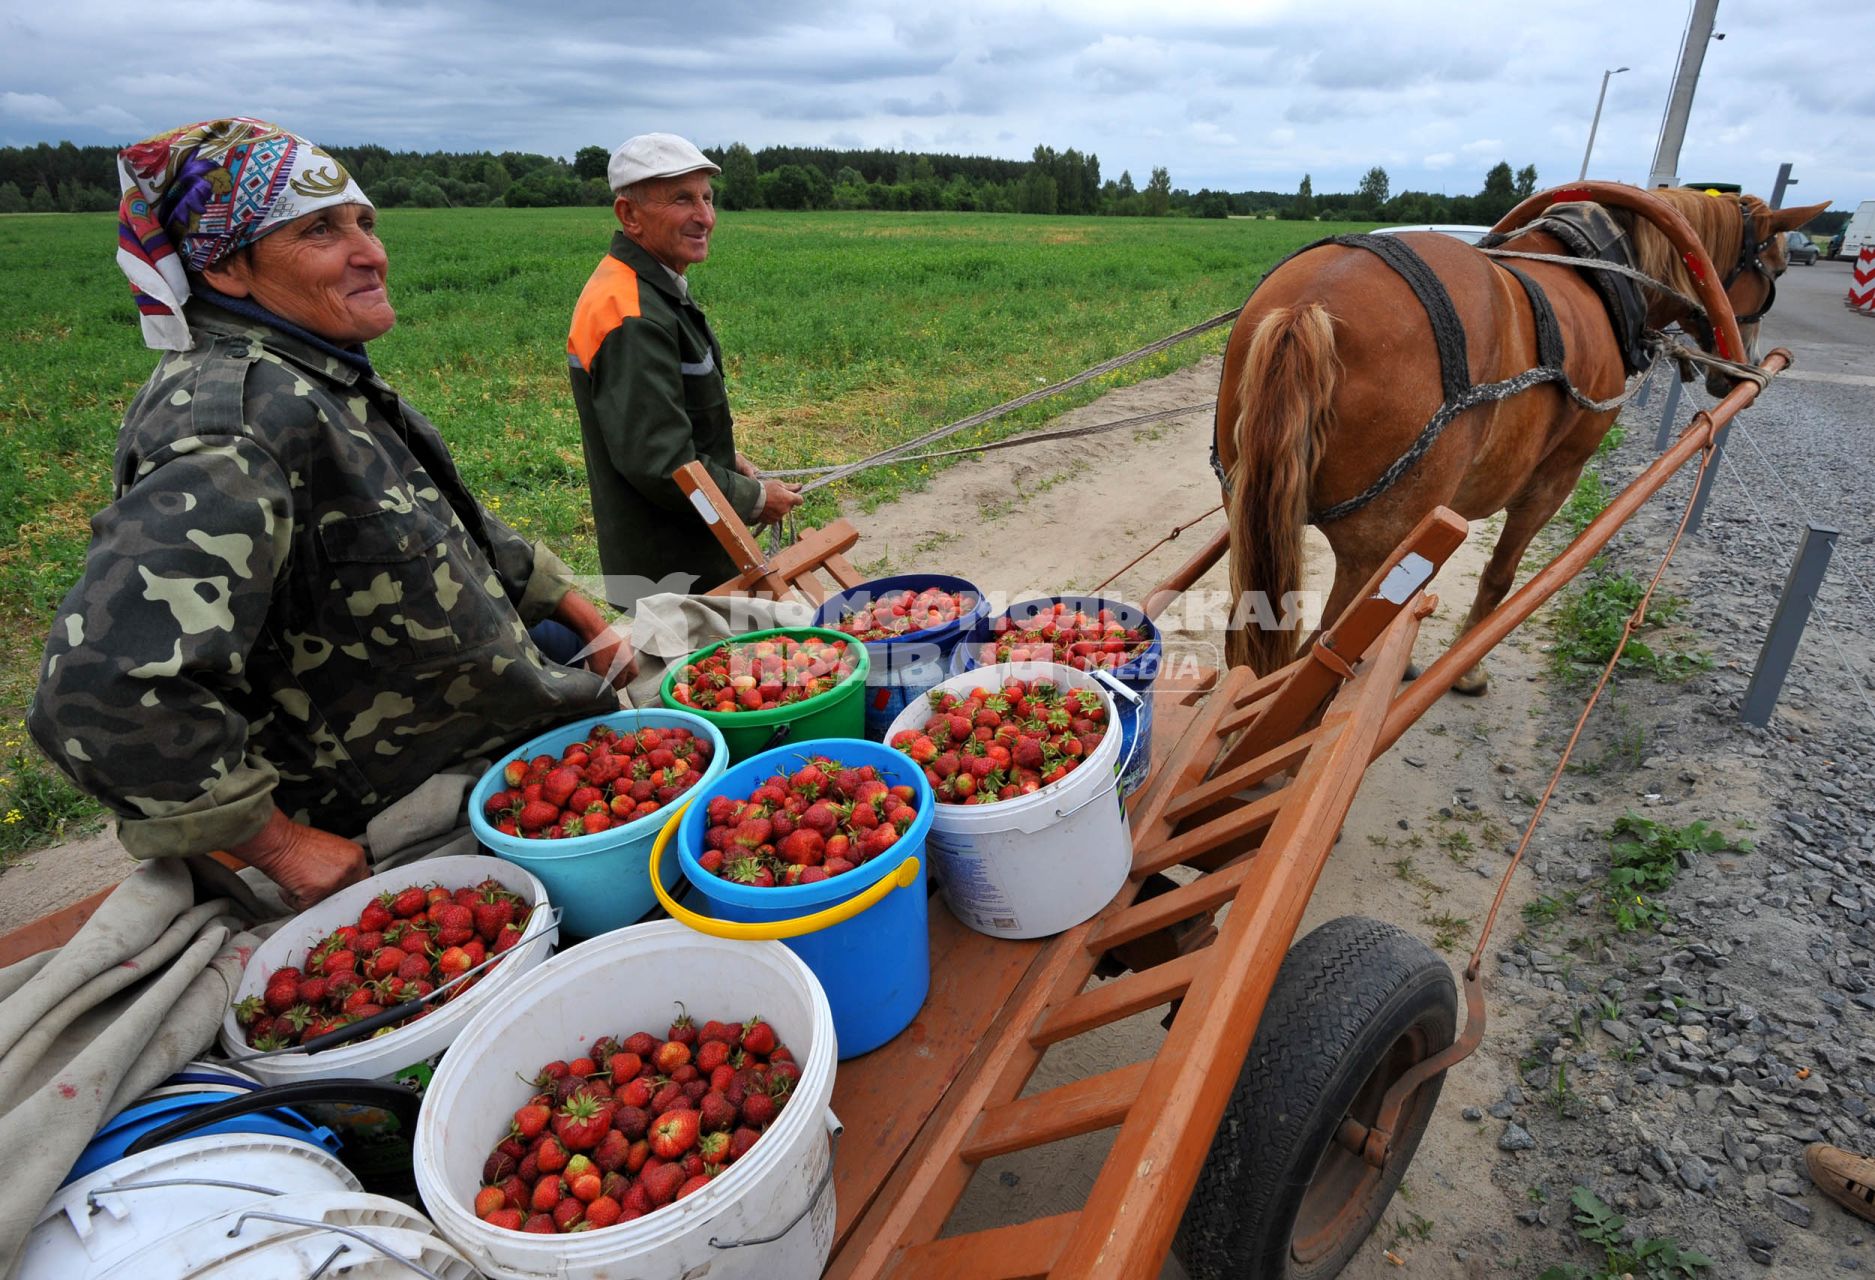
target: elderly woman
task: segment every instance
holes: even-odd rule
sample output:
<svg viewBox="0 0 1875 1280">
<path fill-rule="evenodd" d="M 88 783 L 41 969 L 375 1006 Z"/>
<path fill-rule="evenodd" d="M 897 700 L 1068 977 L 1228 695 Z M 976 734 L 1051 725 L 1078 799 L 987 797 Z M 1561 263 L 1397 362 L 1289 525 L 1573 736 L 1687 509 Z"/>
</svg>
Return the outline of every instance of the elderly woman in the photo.
<svg viewBox="0 0 1875 1280">
<path fill-rule="evenodd" d="M 340 164 L 308 141 L 262 121 L 235 118 L 191 125 L 124 149 L 118 261 L 131 281 L 147 344 L 166 353 L 128 410 L 116 449 L 114 502 L 95 517 L 83 577 L 63 601 L 49 639 L 29 727 L 45 753 L 119 817 L 122 844 L 140 859 L 226 849 L 272 878 L 297 909 L 367 875 L 361 847 L 347 836 L 437 771 L 579 717 L 615 710 L 632 657 L 550 551 L 520 538 L 469 494 L 438 432 L 377 375 L 364 347 L 395 324 L 373 206 Z M 583 641 L 589 671 L 545 658 L 529 629 L 552 618 Z"/>
</svg>

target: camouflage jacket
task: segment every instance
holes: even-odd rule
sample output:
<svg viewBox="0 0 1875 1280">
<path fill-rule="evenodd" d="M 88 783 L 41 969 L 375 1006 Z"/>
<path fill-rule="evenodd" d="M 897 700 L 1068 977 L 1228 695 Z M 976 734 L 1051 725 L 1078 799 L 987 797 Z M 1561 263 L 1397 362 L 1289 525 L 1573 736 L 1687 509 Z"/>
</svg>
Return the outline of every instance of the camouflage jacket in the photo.
<svg viewBox="0 0 1875 1280">
<path fill-rule="evenodd" d="M 527 637 L 527 626 L 548 616 L 570 584 L 566 566 L 548 550 L 525 541 L 469 495 L 437 430 L 381 380 L 300 340 L 197 302 L 188 311 L 196 349 L 166 354 L 129 409 L 116 447 L 114 502 L 94 518 L 83 576 L 62 602 L 48 640 L 29 728 L 48 757 L 119 816 L 124 847 L 141 858 L 221 849 L 258 833 L 275 804 L 294 819 L 348 836 L 444 766 L 494 751 L 564 721 L 618 709 L 617 698 L 596 675 L 547 662 Z"/>
</svg>

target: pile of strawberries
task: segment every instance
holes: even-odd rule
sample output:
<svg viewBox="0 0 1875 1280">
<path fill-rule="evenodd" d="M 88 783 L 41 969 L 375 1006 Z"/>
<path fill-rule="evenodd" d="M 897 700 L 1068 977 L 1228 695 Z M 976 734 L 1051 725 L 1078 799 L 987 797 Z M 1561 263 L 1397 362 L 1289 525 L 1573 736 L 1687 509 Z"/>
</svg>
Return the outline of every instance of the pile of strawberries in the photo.
<svg viewBox="0 0 1875 1280">
<path fill-rule="evenodd" d="M 1108 729 L 1107 705 L 1093 690 L 1064 691 L 1048 681 L 1009 680 L 998 688 L 976 687 L 965 697 L 940 689 L 927 694 L 932 712 L 921 729 L 907 729 L 893 736 L 890 744 L 923 766 L 939 803 L 983 804 L 1022 797 L 1067 776 L 1095 751 Z"/>
<path fill-rule="evenodd" d="M 725 880 L 762 887 L 819 882 L 854 869 L 890 849 L 917 818 L 916 791 L 911 785 L 888 785 L 872 765 L 850 767 L 826 756 L 812 756 L 792 773 L 775 773 L 741 801 L 721 794 L 708 801 L 700 866 Z"/>
<path fill-rule="evenodd" d="M 521 941 L 529 909 L 525 899 L 491 878 L 471 887 L 412 886 L 382 894 L 363 908 L 355 924 L 343 925 L 312 948 L 301 966 L 281 968 L 268 975 L 262 996 L 249 996 L 236 1004 L 235 1013 L 248 1045 L 258 1050 L 284 1049 L 338 1029 L 406 1001 L 429 995 L 435 988 Z M 479 974 L 446 993 L 445 1000 L 456 998 L 487 975 Z M 424 1006 L 409 1021 L 425 1016 L 434 1006 Z"/>
<path fill-rule="evenodd" d="M 1125 626 L 1113 609 L 1101 608 L 1092 616 L 1063 602 L 1057 602 L 1020 623 L 1004 615 L 991 624 L 991 641 L 981 647 L 980 665 L 1005 662 L 1044 661 L 1060 663 L 1082 670 L 1117 669 L 1144 653 L 1152 640 L 1143 628 Z"/>
<path fill-rule="evenodd" d="M 558 839 L 594 834 L 645 817 L 681 797 L 700 779 L 711 761 L 711 741 L 683 727 L 642 728 L 622 735 L 603 724 L 595 726 L 586 738 L 566 746 L 558 758 L 544 753 L 526 761 L 517 758 L 503 767 L 504 788 L 493 793 L 484 804 L 484 816 L 500 833 L 527 838 Z"/>
<path fill-rule="evenodd" d="M 705 1022 L 699 1029 L 687 1015 L 678 1017 L 662 1038 L 646 1031 L 595 1040 L 585 1057 L 547 1063 L 531 1082 L 537 1092 L 515 1111 L 508 1132 L 487 1157 L 473 1208 L 477 1217 L 495 1227 L 544 1234 L 600 1229 L 639 1218 L 699 1190 L 749 1151 L 785 1106 L 802 1074 L 791 1053 L 760 1016 L 743 1023 Z"/>
<path fill-rule="evenodd" d="M 974 597 L 963 593 L 955 593 L 933 587 L 915 591 L 904 589 L 890 590 L 880 594 L 868 604 L 846 614 L 833 627 L 862 641 L 887 639 L 936 628 L 952 622 L 976 606 Z"/>
<path fill-rule="evenodd" d="M 679 668 L 670 694 L 680 704 L 703 711 L 725 713 L 771 710 L 829 692 L 853 674 L 858 664 L 857 654 L 846 639 L 832 640 L 810 634 L 799 637 L 780 635 L 752 641 L 726 643 L 708 652 L 702 659 Z"/>
</svg>

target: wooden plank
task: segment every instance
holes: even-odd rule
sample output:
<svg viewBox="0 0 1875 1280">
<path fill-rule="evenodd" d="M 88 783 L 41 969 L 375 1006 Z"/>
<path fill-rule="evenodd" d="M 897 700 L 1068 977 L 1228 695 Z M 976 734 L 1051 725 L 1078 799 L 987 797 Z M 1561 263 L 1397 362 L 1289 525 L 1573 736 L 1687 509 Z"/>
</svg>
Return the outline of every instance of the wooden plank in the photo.
<svg viewBox="0 0 1875 1280">
<path fill-rule="evenodd" d="M 1235 895 L 1248 869 L 1248 863 L 1241 863 L 1146 900 L 1136 902 L 1119 913 L 1104 917 L 1089 939 L 1089 948 L 1105 951 L 1199 914 L 1214 913 L 1216 908 Z"/>
<path fill-rule="evenodd" d="M 62 946 L 71 940 L 117 886 L 111 886 L 69 906 L 28 923 L 0 937 L 0 969 L 52 948 Z"/>
<path fill-rule="evenodd" d="M 1228 842 L 1251 836 L 1269 827 L 1287 801 L 1289 787 L 1231 809 L 1221 816 L 1155 845 L 1137 850 L 1134 862 L 1134 875 L 1142 876 L 1177 865 L 1196 855 L 1204 853 Z"/>
<path fill-rule="evenodd" d="M 984 1111 L 960 1155 L 966 1162 L 977 1163 L 989 1158 L 1109 1127 L 1122 1121 L 1137 1098 L 1151 1063 L 1140 1062 L 1066 1084 Z"/>
<path fill-rule="evenodd" d="M 866 579 L 844 555 L 835 553 L 828 556 L 824 566 L 828 572 L 841 587 L 849 590 L 863 584 Z"/>
<path fill-rule="evenodd" d="M 1042 952 L 1043 943 L 999 940 L 961 925 L 934 894 L 929 909 L 932 965 L 930 994 L 912 1026 L 881 1048 L 838 1065 L 832 1108 L 852 1134 L 863 1134 L 865 1140 L 842 1143 L 835 1166 L 836 1248 L 860 1218 L 981 1041 L 989 1035 L 996 1018 Z"/>
<path fill-rule="evenodd" d="M 1167 821 L 1177 822 L 1197 816 L 1210 806 L 1227 801 L 1239 792 L 1259 785 L 1274 775 L 1291 767 L 1317 740 L 1320 730 L 1312 728 L 1246 763 L 1184 792 L 1167 808 Z"/>
<path fill-rule="evenodd" d="M 1049 1274 L 1065 1243 L 1070 1239 L 1080 1214 L 1067 1213 L 1020 1224 L 936 1240 L 908 1249 L 892 1272 L 894 1280 L 1028 1280 Z"/>
<path fill-rule="evenodd" d="M 1207 952 L 1197 952 L 1170 960 L 1149 970 L 1133 972 L 1077 995 L 1055 1008 L 1040 1021 L 1029 1038 L 1032 1044 L 1042 1048 L 1177 998 L 1187 990 L 1206 961 Z"/>
<path fill-rule="evenodd" d="M 672 473 L 672 479 L 689 499 L 713 535 L 745 576 L 760 569 L 765 560 L 748 528 L 742 521 L 701 462 L 691 460 Z"/>
</svg>

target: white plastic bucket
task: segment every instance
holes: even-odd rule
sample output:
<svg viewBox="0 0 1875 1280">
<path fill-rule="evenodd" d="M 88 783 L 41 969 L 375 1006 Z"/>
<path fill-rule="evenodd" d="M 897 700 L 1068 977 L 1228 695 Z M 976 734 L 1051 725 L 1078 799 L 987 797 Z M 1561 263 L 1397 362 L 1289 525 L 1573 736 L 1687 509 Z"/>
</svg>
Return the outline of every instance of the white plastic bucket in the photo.
<svg viewBox="0 0 1875 1280">
<path fill-rule="evenodd" d="M 983 666 L 943 681 L 934 690 L 965 696 L 976 687 L 999 687 L 1010 679 L 1046 679 L 1065 689 L 1097 691 L 1108 709 L 1108 728 L 1094 752 L 1067 776 L 1024 797 L 978 805 L 938 804 L 927 840 L 936 878 L 948 906 L 963 924 L 994 937 L 1024 939 L 1053 935 L 1091 918 L 1110 902 L 1129 876 L 1133 860 L 1130 830 L 1116 784 L 1122 740 L 1113 693 L 1096 677 L 1060 664 L 1023 662 Z M 921 728 L 931 713 L 928 702 L 907 707 L 888 729 L 888 743 L 902 731 Z"/>
<path fill-rule="evenodd" d="M 426 1251 L 409 1247 L 412 1236 L 427 1237 L 429 1253 L 455 1258 L 455 1275 L 473 1274 L 466 1261 L 435 1234 L 433 1226 L 422 1214 L 390 1198 L 352 1192 L 326 1192 L 285 1196 L 241 1206 L 177 1232 L 96 1276 L 96 1280 L 162 1280 L 210 1275 L 223 1268 L 238 1268 L 225 1273 L 253 1277 L 272 1275 L 308 1275 L 341 1244 L 351 1244 L 341 1262 L 347 1268 L 357 1261 L 379 1259 L 406 1277 L 415 1274 L 375 1253 L 372 1244 L 345 1233 L 355 1232 L 402 1256 L 413 1256 Z M 302 1239 L 323 1250 L 304 1267 L 292 1267 L 293 1245 Z M 378 1274 L 368 1269 L 344 1271 L 346 1275 Z"/>
<path fill-rule="evenodd" d="M 417 1184 L 425 1206 L 443 1235 L 487 1275 L 505 1280 L 649 1280 L 708 1275 L 711 1280 L 808 1280 L 821 1275 L 831 1249 L 835 1219 L 831 1137 L 839 1132 L 830 1107 L 837 1053 L 830 1006 L 808 967 L 779 942 L 730 942 L 700 934 L 673 920 L 626 928 L 580 944 L 533 970 L 478 1012 L 436 1072 L 420 1113 L 414 1159 Z M 763 1016 L 795 1055 L 802 1072 L 791 1100 L 750 1152 L 701 1190 L 639 1219 L 596 1231 L 548 1236 L 490 1227 L 471 1211 L 484 1160 L 514 1111 L 530 1094 L 529 1078 L 549 1056 L 570 1057 L 597 1036 L 668 1026 L 680 1000 L 695 1018 Z"/>
<path fill-rule="evenodd" d="M 20 1259 L 19 1280 L 67 1280 L 97 1274 L 144 1251 L 175 1233 L 232 1210 L 328 1192 L 360 1192 L 360 1182 L 335 1158 L 314 1144 L 264 1135 L 223 1134 L 184 1139 L 115 1162 L 60 1190 L 39 1216 L 27 1238 Z"/>
<path fill-rule="evenodd" d="M 528 871 L 502 859 L 479 855 L 458 855 L 412 862 L 341 891 L 283 925 L 256 949 L 247 964 L 233 1003 L 263 993 L 268 975 L 282 967 L 303 963 L 307 951 L 342 925 L 355 923 L 364 906 L 386 891 L 432 883 L 454 888 L 495 879 L 537 907 L 528 918 L 527 932 L 540 934 L 517 947 L 463 993 L 418 1021 L 390 1033 L 309 1055 L 300 1053 L 245 1059 L 250 1052 L 231 1005 L 224 1015 L 219 1045 L 236 1067 L 270 1085 L 343 1077 L 384 1081 L 401 1080 L 421 1092 L 429 1077 L 434 1061 L 464 1029 L 477 1011 L 545 959 L 557 938 L 557 929 L 545 925 L 547 894 L 541 882 Z"/>
</svg>

